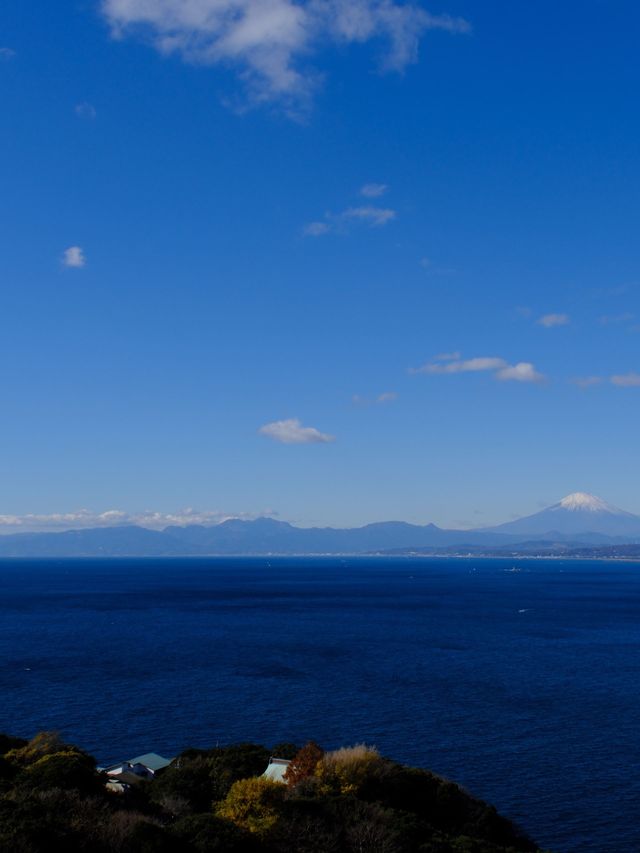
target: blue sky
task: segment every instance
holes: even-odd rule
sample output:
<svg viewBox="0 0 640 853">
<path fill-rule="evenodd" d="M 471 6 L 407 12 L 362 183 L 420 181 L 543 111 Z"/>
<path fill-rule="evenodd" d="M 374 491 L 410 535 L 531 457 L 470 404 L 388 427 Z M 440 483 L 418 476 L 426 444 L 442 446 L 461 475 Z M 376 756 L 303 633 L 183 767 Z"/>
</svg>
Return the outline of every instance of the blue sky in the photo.
<svg viewBox="0 0 640 853">
<path fill-rule="evenodd" d="M 1 253 L 0 380 L 2 390 L 0 508 L 4 530 L 106 523 L 156 512 L 154 524 L 191 506 L 195 520 L 268 512 L 300 524 L 351 525 L 392 518 L 475 527 L 530 512 L 575 490 L 590 491 L 640 513 L 638 431 L 640 408 L 640 182 L 637 39 L 640 7 L 628 1 L 522 4 L 452 0 L 438 7 L 385 0 L 118 0 L 48 3 L 5 0 L 0 20 Z"/>
</svg>

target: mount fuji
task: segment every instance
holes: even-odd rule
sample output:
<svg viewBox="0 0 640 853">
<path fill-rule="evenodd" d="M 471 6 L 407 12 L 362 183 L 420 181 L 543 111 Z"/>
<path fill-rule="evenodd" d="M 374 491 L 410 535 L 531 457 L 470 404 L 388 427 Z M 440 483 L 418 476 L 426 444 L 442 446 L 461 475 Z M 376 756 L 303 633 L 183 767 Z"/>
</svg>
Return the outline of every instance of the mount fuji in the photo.
<svg viewBox="0 0 640 853">
<path fill-rule="evenodd" d="M 486 528 L 484 532 L 529 536 L 536 538 L 549 534 L 549 538 L 553 538 L 553 534 L 580 538 L 580 534 L 593 533 L 615 538 L 636 539 L 640 538 L 640 517 L 620 509 L 593 495 L 581 492 L 576 492 L 565 497 L 557 503 L 537 513 L 490 528 Z"/>
</svg>

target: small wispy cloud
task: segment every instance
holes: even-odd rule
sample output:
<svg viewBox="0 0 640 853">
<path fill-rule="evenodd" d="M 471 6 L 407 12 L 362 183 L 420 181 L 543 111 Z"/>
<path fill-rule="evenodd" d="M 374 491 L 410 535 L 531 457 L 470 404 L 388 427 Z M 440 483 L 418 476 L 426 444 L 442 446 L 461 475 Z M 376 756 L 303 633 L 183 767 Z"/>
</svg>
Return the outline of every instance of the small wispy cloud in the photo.
<svg viewBox="0 0 640 853">
<path fill-rule="evenodd" d="M 472 372 L 496 371 L 509 365 L 504 359 L 495 357 L 480 357 L 464 360 L 457 358 L 455 360 L 450 358 L 450 354 L 446 354 L 446 359 L 442 361 L 434 360 L 420 367 L 411 370 L 412 373 L 420 373 L 436 375 L 452 374 Z"/>
<path fill-rule="evenodd" d="M 361 207 L 349 208 L 341 214 L 342 221 L 358 221 L 363 222 L 374 227 L 382 226 L 396 218 L 397 214 L 395 210 L 387 208 L 382 208 L 374 206 L 363 206 Z"/>
<path fill-rule="evenodd" d="M 384 195 L 388 189 L 388 185 L 381 183 L 366 183 L 360 190 L 361 195 L 367 198 L 378 198 Z"/>
<path fill-rule="evenodd" d="M 351 207 L 337 214 L 327 213 L 324 220 L 315 220 L 304 227 L 303 232 L 304 236 L 319 237 L 331 233 L 347 233 L 352 226 L 360 224 L 373 228 L 383 227 L 392 221 L 397 217 L 397 212 L 389 208 L 383 208 L 372 205 Z"/>
<path fill-rule="evenodd" d="M 451 352 L 446 352 L 438 354 L 434 357 L 433 361 L 437 362 L 452 361 L 459 361 L 461 358 L 461 353 L 458 351 L 453 351 Z"/>
<path fill-rule="evenodd" d="M 581 377 L 577 377 L 570 380 L 570 382 L 580 388 L 585 389 L 599 385 L 603 383 L 604 379 L 599 376 L 592 375 L 592 376 Z"/>
<path fill-rule="evenodd" d="M 431 258 L 427 257 L 422 257 L 419 261 L 419 265 L 431 276 L 451 276 L 456 274 L 457 270 L 454 267 L 440 266 L 435 265 Z"/>
<path fill-rule="evenodd" d="M 16 52 L 8 47 L 0 47 L 0 61 L 8 61 L 12 59 L 16 56 Z"/>
<path fill-rule="evenodd" d="M 72 246 L 64 250 L 62 262 L 65 267 L 72 268 L 83 268 L 86 264 L 86 260 L 83 249 L 78 246 Z"/>
<path fill-rule="evenodd" d="M 614 375 L 610 377 L 610 382 L 614 385 L 620 387 L 640 387 L 640 373 L 632 371 L 625 374 Z"/>
<path fill-rule="evenodd" d="M 445 353 L 418 368 L 412 368 L 409 372 L 414 374 L 447 375 L 466 373 L 491 372 L 498 381 L 513 381 L 525 383 L 542 383 L 545 379 L 544 375 L 538 372 L 533 364 L 529 362 L 521 362 L 511 365 L 505 359 L 497 357 L 479 357 L 463 360 L 457 352 L 455 353 Z"/>
<path fill-rule="evenodd" d="M 304 236 L 318 237 L 328 233 L 331 229 L 331 228 L 328 222 L 319 221 L 315 221 L 306 225 L 303 230 Z"/>
<path fill-rule="evenodd" d="M 496 378 L 500 381 L 513 381 L 527 383 L 540 383 L 544 381 L 545 377 L 537 371 L 532 363 L 526 362 L 519 362 L 518 364 L 507 366 L 497 371 Z"/>
<path fill-rule="evenodd" d="M 304 427 L 298 418 L 293 418 L 272 422 L 264 425 L 257 431 L 262 435 L 267 437 L 280 443 L 289 444 L 329 443 L 335 441 L 335 436 L 324 433 L 313 427 Z"/>
<path fill-rule="evenodd" d="M 91 104 L 87 102 L 83 102 L 75 105 L 75 112 L 78 117 L 84 119 L 93 120 L 96 118 L 97 114 L 95 107 Z"/>
<path fill-rule="evenodd" d="M 238 518 L 248 520 L 260 517 L 277 515 L 271 511 L 258 514 L 238 513 L 227 513 L 215 510 L 203 511 L 191 508 L 187 508 L 174 512 L 161 512 L 151 510 L 132 512 L 116 509 L 100 512 L 84 509 L 64 513 L 12 515 L 8 514 L 0 515 L 0 533 L 6 533 L 60 531 L 74 529 L 106 528 L 133 525 L 157 530 L 161 530 L 169 526 L 184 526 L 193 525 L 214 526 L 228 520 Z"/>
<path fill-rule="evenodd" d="M 621 388 L 633 388 L 640 387 L 640 373 L 633 371 L 623 374 L 615 374 L 607 378 L 595 375 L 590 376 L 573 378 L 570 382 L 580 388 L 586 389 L 606 383 Z"/>
<path fill-rule="evenodd" d="M 398 394 L 395 392 L 384 392 L 372 398 L 362 396 L 357 394 L 352 396 L 352 402 L 356 405 L 360 406 L 383 405 L 391 403 L 398 399 Z"/>
<path fill-rule="evenodd" d="M 635 314 L 628 312 L 623 312 L 623 313 L 612 315 L 604 315 L 599 318 L 600 324 L 605 326 L 610 325 L 618 325 L 632 322 L 635 318 Z"/>
<path fill-rule="evenodd" d="M 592 298 L 601 298 L 616 297 L 626 295 L 635 285 L 635 283 L 624 283 L 619 285 L 604 287 L 592 288 L 588 291 Z"/>
<path fill-rule="evenodd" d="M 308 58 L 319 45 L 330 43 L 342 45 L 386 42 L 381 64 L 384 71 L 401 71 L 417 60 L 419 41 L 428 30 L 439 30 L 453 34 L 470 32 L 467 20 L 446 15 L 432 15 L 417 4 L 392 0 L 155 0 L 101 0 L 100 6 L 114 37 L 141 36 L 163 55 L 178 55 L 187 63 L 230 68 L 236 71 L 251 103 L 276 102 L 293 111 L 308 104 L 321 79 L 317 70 L 309 65 Z"/>
<path fill-rule="evenodd" d="M 551 313 L 542 316 L 537 320 L 537 324 L 547 328 L 565 326 L 570 323 L 570 319 L 569 315 L 560 313 Z"/>
</svg>

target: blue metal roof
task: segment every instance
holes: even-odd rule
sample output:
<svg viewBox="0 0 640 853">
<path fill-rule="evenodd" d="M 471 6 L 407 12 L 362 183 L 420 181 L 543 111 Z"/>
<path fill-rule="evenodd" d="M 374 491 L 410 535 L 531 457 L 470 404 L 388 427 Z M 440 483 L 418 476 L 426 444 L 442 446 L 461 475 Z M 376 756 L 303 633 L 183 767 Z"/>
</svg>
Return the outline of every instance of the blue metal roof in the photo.
<svg viewBox="0 0 640 853">
<path fill-rule="evenodd" d="M 130 765 L 140 764 L 155 772 L 166 767 L 171 763 L 172 759 L 167 759 L 155 753 L 149 753 L 127 760 Z"/>
</svg>

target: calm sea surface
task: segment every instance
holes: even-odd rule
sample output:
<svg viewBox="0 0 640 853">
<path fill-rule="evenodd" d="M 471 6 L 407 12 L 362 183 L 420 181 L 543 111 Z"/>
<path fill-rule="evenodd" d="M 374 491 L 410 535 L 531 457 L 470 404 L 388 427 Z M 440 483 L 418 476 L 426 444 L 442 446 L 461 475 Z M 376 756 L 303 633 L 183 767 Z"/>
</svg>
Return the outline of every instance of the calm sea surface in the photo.
<svg viewBox="0 0 640 853">
<path fill-rule="evenodd" d="M 540 844 L 557 852 L 638 853 L 640 838 L 640 564 L 559 561 L 391 559 L 296 559 L 269 559 L 5 561 L 0 563 L 0 729 L 23 736 L 54 728 L 105 762 L 153 750 L 171 756 L 184 748 L 250 740 L 268 744 L 314 739 L 329 747 L 367 741 L 391 757 L 448 775 L 523 825 Z"/>
</svg>

